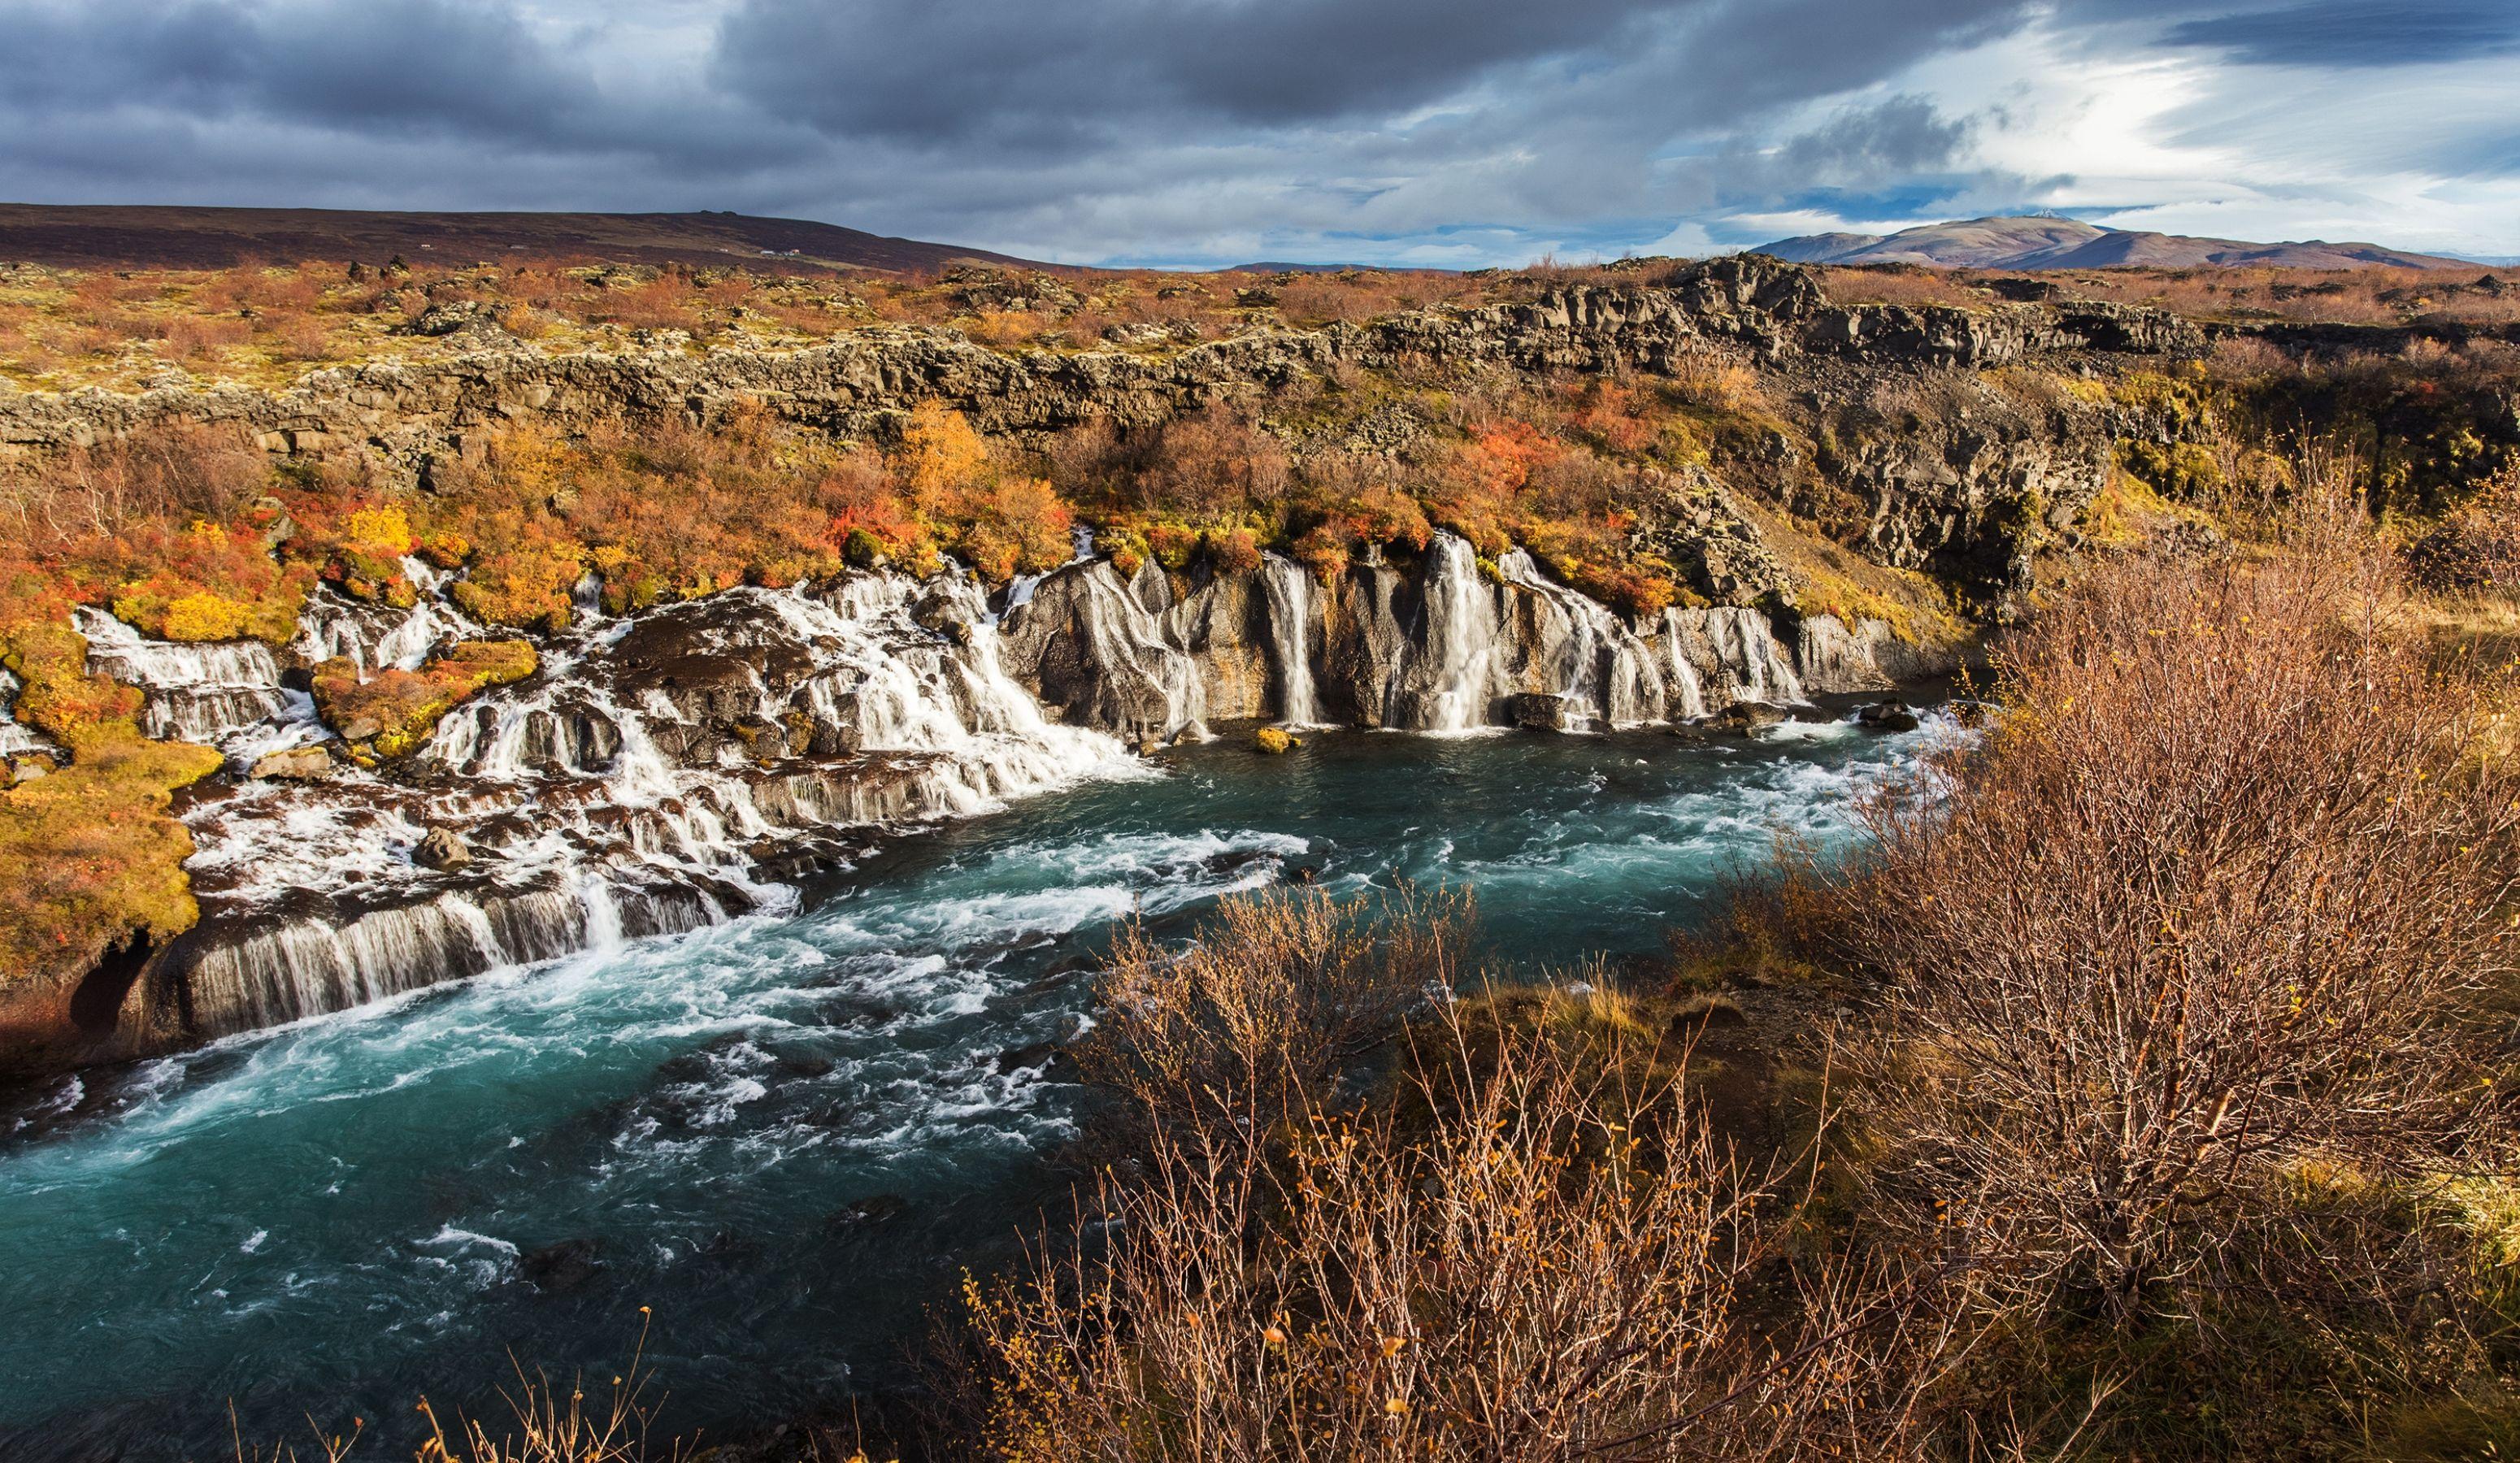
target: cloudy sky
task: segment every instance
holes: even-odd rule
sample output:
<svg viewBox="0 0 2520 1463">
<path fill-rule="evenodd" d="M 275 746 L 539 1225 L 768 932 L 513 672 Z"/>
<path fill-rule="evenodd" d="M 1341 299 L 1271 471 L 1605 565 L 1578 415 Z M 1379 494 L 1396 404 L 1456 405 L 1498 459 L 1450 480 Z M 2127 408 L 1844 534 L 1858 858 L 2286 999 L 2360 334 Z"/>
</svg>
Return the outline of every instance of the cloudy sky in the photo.
<svg viewBox="0 0 2520 1463">
<path fill-rule="evenodd" d="M 2252 239 L 2355 239 L 2483 255 L 2520 254 L 2520 0 L 0 0 L 0 200 L 637 211 L 716 208 L 817 219 L 1070 263 L 1192 264 L 1291 259 L 1471 265 L 1730 248 L 1783 235 L 2046 208 L 2106 224 Z"/>
</svg>

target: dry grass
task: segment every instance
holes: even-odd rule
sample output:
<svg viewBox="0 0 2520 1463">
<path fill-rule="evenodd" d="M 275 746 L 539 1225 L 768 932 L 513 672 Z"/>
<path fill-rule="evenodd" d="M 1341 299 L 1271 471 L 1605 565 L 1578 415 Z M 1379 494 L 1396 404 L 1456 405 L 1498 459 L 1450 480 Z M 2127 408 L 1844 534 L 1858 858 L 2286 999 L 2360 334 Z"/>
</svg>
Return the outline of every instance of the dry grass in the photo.
<svg viewBox="0 0 2520 1463">
<path fill-rule="evenodd" d="M 414 1451 L 415 1463 L 678 1463 L 691 1451 L 682 1441 L 651 1444 L 651 1421 L 658 1400 L 648 1396 L 653 1378 L 644 1362 L 649 1324 L 645 1321 L 625 1370 L 597 1385 L 597 1395 L 590 1404 L 585 1377 L 572 1377 L 564 1389 L 545 1374 L 515 1363 L 515 1388 L 500 1392 L 506 1417 L 497 1421 L 462 1414 L 447 1418 L 424 1396 L 415 1406 L 428 1432 Z M 353 1456 L 368 1428 L 365 1419 L 353 1417 L 346 1428 L 326 1429 L 308 1420 L 313 1439 L 303 1447 L 286 1441 L 250 1448 L 235 1430 L 230 1410 L 235 1463 L 339 1463 Z"/>
</svg>

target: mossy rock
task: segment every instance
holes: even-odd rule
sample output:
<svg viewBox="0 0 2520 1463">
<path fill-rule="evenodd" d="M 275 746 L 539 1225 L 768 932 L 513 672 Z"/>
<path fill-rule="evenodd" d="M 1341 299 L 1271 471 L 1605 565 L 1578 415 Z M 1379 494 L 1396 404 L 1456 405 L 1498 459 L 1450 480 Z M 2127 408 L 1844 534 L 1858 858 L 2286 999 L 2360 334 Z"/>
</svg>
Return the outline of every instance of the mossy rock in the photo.
<svg viewBox="0 0 2520 1463">
<path fill-rule="evenodd" d="M 356 665 L 344 657 L 327 660 L 313 671 L 313 692 L 319 717 L 350 745 L 353 759 L 365 765 L 367 757 L 392 759 L 407 755 L 428 741 L 440 720 L 458 704 L 484 689 L 524 680 L 538 670 L 538 656 L 531 643 L 520 640 L 461 642 L 415 672 L 386 668 L 361 682 Z"/>
</svg>

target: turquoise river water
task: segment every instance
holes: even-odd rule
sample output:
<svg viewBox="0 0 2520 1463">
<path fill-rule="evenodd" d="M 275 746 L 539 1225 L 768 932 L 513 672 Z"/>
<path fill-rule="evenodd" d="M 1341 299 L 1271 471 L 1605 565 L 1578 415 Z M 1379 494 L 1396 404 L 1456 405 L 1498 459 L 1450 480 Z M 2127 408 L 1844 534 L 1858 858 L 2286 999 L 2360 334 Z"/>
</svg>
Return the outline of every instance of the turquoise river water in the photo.
<svg viewBox="0 0 2520 1463">
<path fill-rule="evenodd" d="M 968 1267 L 996 1267 L 1063 1182 L 1056 1160 L 1079 1099 L 1044 1057 L 1089 1003 L 1085 973 L 1116 921 L 1139 909 L 1156 931 L 1182 935 L 1214 898 L 1311 871 L 1332 888 L 1404 877 L 1473 888 L 1496 959 L 1527 972 L 1592 953 L 1648 958 L 1732 869 L 1763 857 L 1778 824 L 1830 837 L 1860 793 L 1947 732 L 1871 737 L 1844 723 L 1791 726 L 1755 741 L 1606 736 L 1325 734 L 1283 760 L 1253 756 L 1238 739 L 1167 756 L 1160 776 L 1086 785 L 905 837 L 815 890 L 805 911 L 508 971 L 175 1057 L 46 1084 L 0 1099 L 0 1449 L 11 1459 L 230 1457 L 230 1404 L 248 1443 L 369 1418 L 370 1456 L 399 1456 L 417 1395 L 448 1407 L 492 1405 L 511 1360 L 609 1381 L 652 1307 L 661 1428 L 721 1436 L 899 1383 L 903 1347 Z M 521 1280 L 519 1258 L 573 1241 L 576 1259 Z"/>
</svg>

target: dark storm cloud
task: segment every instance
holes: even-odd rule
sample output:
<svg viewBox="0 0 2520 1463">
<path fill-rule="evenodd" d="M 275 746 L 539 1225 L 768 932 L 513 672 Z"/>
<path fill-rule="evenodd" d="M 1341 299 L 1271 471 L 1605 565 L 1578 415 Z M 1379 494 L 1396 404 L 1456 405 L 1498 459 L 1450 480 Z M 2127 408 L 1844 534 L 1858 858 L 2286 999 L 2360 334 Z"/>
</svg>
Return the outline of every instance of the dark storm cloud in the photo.
<svg viewBox="0 0 2520 1463">
<path fill-rule="evenodd" d="M 1493 68 L 1603 46 L 1655 18 L 1695 8 L 1702 0 L 745 0 L 721 26 L 718 73 L 726 84 L 775 111 L 802 116 L 834 133 L 942 142 L 1044 128 L 1061 135 L 1129 123 L 1198 117 L 1279 127 L 1391 113 L 1446 97 Z"/>
<path fill-rule="evenodd" d="M 1614 133 L 1668 132 L 1676 119 L 1740 119 L 1745 112 L 1829 94 L 1877 79 L 1911 58 L 2019 23 L 2024 0 L 742 0 L 721 27 L 715 75 L 728 87 L 779 114 L 800 116 L 834 134 L 957 144 L 984 138 L 1014 146 L 1160 145 L 1189 129 L 1325 130 L 1360 123 L 1389 126 L 1417 109 L 1474 100 L 1496 127 L 1547 125 L 1573 111 Z"/>
<path fill-rule="evenodd" d="M 2408 0 L 2387 4 L 2356 0 L 2313 0 L 2303 4 L 2186 21 L 2167 32 L 2171 44 L 2223 48 L 2228 60 L 2246 64 L 2360 67 L 2455 60 L 2520 50 L 2520 4 L 2512 0 Z"/>
<path fill-rule="evenodd" d="M 1808 185 L 1832 183 L 1845 179 L 1878 179 L 1945 168 L 1953 162 L 1971 132 L 1968 120 L 1945 118 L 1929 98 L 1903 94 L 1871 108 L 1843 110 L 1821 127 L 1797 136 L 1781 150 L 1780 170 Z"/>
<path fill-rule="evenodd" d="M 590 75 L 557 62 L 503 8 L 442 0 L 321 0 L 280 5 L 202 0 L 173 6 L 102 0 L 97 3 L 0 6 L 0 24 L 12 41 L 0 54 L 0 86 L 15 109 L 42 105 L 99 109 L 139 105 L 211 118 L 248 114 L 361 132 L 418 128 L 446 134 L 564 136 L 590 121 L 596 96 Z"/>
</svg>

